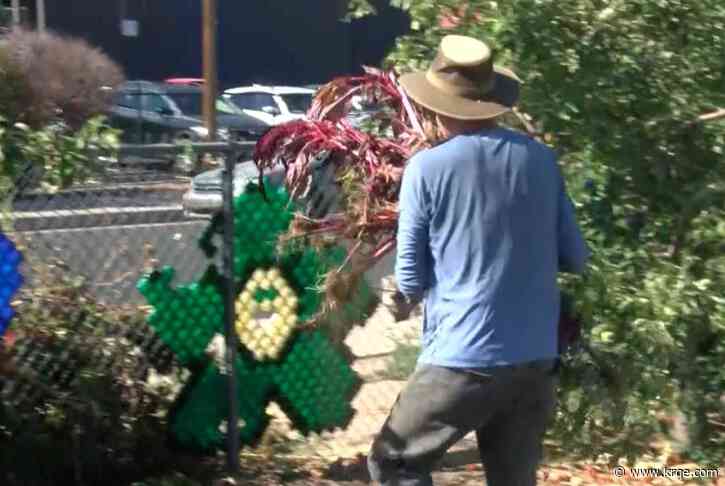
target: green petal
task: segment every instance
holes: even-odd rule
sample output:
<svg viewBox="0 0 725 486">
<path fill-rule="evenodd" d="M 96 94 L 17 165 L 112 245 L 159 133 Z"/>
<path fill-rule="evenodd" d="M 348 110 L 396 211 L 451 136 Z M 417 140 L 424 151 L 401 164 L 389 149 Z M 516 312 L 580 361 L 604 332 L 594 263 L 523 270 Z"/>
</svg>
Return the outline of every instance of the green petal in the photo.
<svg viewBox="0 0 725 486">
<path fill-rule="evenodd" d="M 289 204 L 289 196 L 283 187 L 273 187 L 265 180 L 266 201 L 257 186 L 251 185 L 234 200 L 234 273 L 237 279 L 242 279 L 249 274 L 251 269 L 261 266 L 269 266 L 270 262 L 274 260 L 279 238 L 283 234 L 287 232 L 294 215 L 294 207 Z"/>
<path fill-rule="evenodd" d="M 227 400 L 228 378 L 220 373 L 216 365 L 210 364 L 189 383 L 178 400 L 170 417 L 171 431 L 178 442 L 186 447 L 198 450 L 209 451 L 224 446 L 226 435 L 220 427 L 228 418 L 228 404 Z M 267 427 L 269 420 L 266 409 L 272 384 L 267 374 L 254 373 L 238 359 L 237 363 L 238 381 L 238 414 L 243 423 L 240 429 L 240 440 L 242 444 L 252 444 L 257 441 Z"/>
<path fill-rule="evenodd" d="M 278 391 L 278 402 L 298 430 L 305 434 L 312 432 L 320 432 L 346 426 L 354 414 L 351 404 L 352 399 L 360 385 L 360 379 L 350 365 L 351 358 L 343 355 L 331 345 L 326 335 L 320 331 L 299 333 L 283 363 L 276 367 L 273 376 Z"/>
<path fill-rule="evenodd" d="M 214 334 L 223 330 L 223 306 L 220 279 L 215 267 L 211 266 L 199 282 L 172 288 L 171 282 L 175 273 L 173 267 L 166 267 L 160 271 L 146 276 L 139 281 L 138 288 L 141 293 L 154 308 L 147 321 L 162 341 L 171 349 L 182 364 L 187 365 L 204 358 L 205 350 Z"/>
</svg>

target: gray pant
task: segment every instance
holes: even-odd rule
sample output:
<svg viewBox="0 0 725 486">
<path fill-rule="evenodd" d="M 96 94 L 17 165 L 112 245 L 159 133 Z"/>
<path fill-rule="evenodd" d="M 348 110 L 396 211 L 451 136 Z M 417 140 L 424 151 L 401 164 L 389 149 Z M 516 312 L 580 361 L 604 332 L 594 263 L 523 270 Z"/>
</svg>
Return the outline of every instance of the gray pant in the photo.
<svg viewBox="0 0 725 486">
<path fill-rule="evenodd" d="M 555 407 L 556 370 L 554 360 L 544 360 L 519 365 L 471 371 L 424 365 L 417 369 L 398 398 L 386 422 L 374 442 L 368 460 L 368 466 L 372 479 L 386 486 L 432 486 L 431 471 L 448 449 L 471 431 L 476 431 L 479 450 L 489 486 L 532 486 L 536 484 L 536 471 L 541 457 L 543 436 Z"/>
</svg>

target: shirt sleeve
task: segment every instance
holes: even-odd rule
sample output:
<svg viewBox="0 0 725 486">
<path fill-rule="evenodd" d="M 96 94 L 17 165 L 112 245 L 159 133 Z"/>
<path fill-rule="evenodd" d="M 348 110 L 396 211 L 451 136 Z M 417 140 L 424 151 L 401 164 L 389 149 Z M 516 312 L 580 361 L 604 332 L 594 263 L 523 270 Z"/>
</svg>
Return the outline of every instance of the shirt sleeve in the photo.
<svg viewBox="0 0 725 486">
<path fill-rule="evenodd" d="M 559 199 L 558 204 L 559 208 L 558 221 L 558 244 L 559 266 L 560 271 L 565 272 L 582 274 L 585 271 L 587 263 L 591 255 L 580 229 L 577 223 L 575 213 L 575 207 L 567 192 L 565 182 L 560 172 L 559 174 Z"/>
<path fill-rule="evenodd" d="M 420 299 L 427 288 L 427 280 L 428 264 L 427 260 L 429 240 L 429 199 L 419 165 L 414 158 L 406 167 L 402 180 L 399 201 L 399 214 L 397 238 L 397 253 L 395 267 L 395 277 L 400 292 L 410 299 Z"/>
</svg>

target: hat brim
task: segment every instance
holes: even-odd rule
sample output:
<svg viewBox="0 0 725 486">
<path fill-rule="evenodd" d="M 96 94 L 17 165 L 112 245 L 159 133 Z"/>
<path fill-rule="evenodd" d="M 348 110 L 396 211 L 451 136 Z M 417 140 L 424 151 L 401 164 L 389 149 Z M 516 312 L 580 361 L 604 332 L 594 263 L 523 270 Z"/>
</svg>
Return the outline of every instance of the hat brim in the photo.
<svg viewBox="0 0 725 486">
<path fill-rule="evenodd" d="M 508 69 L 496 66 L 494 70 L 496 78 L 493 89 L 482 98 L 478 100 L 462 97 L 444 92 L 433 85 L 427 80 L 425 72 L 419 72 L 402 75 L 399 79 L 400 84 L 408 96 L 418 104 L 432 111 L 454 119 L 469 120 L 481 120 L 493 118 L 503 114 L 511 110 L 518 100 L 520 88 L 520 82 L 514 73 Z"/>
</svg>

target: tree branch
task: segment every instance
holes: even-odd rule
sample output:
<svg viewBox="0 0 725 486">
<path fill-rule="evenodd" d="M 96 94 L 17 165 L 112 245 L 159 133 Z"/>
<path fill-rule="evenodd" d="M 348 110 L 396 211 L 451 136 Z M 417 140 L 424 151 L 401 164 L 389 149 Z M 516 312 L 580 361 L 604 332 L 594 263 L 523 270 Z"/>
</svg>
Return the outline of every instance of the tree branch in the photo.
<svg viewBox="0 0 725 486">
<path fill-rule="evenodd" d="M 720 108 L 715 111 L 698 116 L 697 121 L 700 122 L 707 122 L 719 120 L 725 118 L 725 108 Z"/>
<path fill-rule="evenodd" d="M 529 135 L 534 138 L 538 138 L 541 134 L 541 133 L 537 131 L 533 124 L 527 119 L 525 114 L 520 111 L 516 108 L 513 108 L 512 112 L 515 115 L 525 128 Z"/>
</svg>

